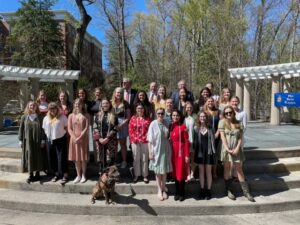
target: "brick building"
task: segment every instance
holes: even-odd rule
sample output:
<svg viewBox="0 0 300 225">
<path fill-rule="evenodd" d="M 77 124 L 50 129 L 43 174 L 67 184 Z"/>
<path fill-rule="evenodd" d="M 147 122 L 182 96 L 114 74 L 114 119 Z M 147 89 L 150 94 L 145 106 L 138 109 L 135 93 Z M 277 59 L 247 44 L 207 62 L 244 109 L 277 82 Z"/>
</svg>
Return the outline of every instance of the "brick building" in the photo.
<svg viewBox="0 0 300 225">
<path fill-rule="evenodd" d="M 95 85 L 99 85 L 103 83 L 104 79 L 102 68 L 102 46 L 101 42 L 87 32 L 84 39 L 81 61 L 82 59 L 81 68 L 82 74 L 86 76 L 87 80 L 92 81 Z M 77 21 L 75 19 L 71 14 L 64 10 L 55 10 L 53 12 L 55 16 L 55 20 L 59 23 L 63 37 L 64 49 L 63 57 L 65 60 L 64 64 L 64 68 L 59 69 L 71 69 L 71 61 L 72 51 L 76 34 L 76 25 Z M 15 13 L 7 12 L 0 12 L 0 64 L 11 65 L 10 55 L 5 54 L 4 50 L 5 42 L 6 37 L 8 36 L 11 29 L 9 22 L 15 15 Z"/>
</svg>

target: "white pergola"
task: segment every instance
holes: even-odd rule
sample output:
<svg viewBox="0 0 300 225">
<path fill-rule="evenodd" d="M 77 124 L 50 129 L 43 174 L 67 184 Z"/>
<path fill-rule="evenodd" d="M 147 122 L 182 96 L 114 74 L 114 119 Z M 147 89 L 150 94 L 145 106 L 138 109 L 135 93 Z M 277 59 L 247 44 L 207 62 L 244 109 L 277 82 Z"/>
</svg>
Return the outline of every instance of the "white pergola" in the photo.
<svg viewBox="0 0 300 225">
<path fill-rule="evenodd" d="M 272 79 L 271 107 L 270 124 L 275 125 L 280 125 L 280 112 L 278 108 L 274 104 L 274 94 L 280 91 L 280 79 L 283 78 L 287 79 L 300 76 L 300 62 L 295 62 L 293 63 L 277 64 L 273 65 L 259 66 L 254 67 L 234 68 L 229 69 L 230 75 L 231 78 L 236 79 L 236 95 L 241 99 L 241 103 L 245 112 L 250 116 L 250 87 L 249 82 L 250 80 L 265 79 Z"/>
<path fill-rule="evenodd" d="M 73 99 L 73 82 L 79 78 L 80 71 L 76 70 L 67 70 L 49 69 L 33 68 L 23 67 L 19 67 L 7 65 L 0 65 L 0 85 L 2 81 L 17 81 L 21 82 L 20 96 L 21 104 L 24 106 L 28 100 L 29 96 L 33 100 L 36 98 L 39 90 L 39 82 L 58 82 L 65 83 L 67 92 L 68 92 L 71 100 Z M 2 113 L 3 103 L 2 105 L 1 93 L 0 96 L 0 129 L 2 126 L 2 121 L 3 117 Z M 1 90 L 2 92 L 4 88 L 2 86 Z M 31 87 L 29 88 L 29 83 Z"/>
</svg>

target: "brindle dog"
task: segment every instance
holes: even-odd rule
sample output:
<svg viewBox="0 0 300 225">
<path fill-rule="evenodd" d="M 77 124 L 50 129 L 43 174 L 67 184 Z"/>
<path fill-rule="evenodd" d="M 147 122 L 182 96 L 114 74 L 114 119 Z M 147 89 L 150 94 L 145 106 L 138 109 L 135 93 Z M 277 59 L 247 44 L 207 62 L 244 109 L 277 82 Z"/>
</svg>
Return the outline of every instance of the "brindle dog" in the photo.
<svg viewBox="0 0 300 225">
<path fill-rule="evenodd" d="M 114 200 L 113 200 L 115 192 L 115 184 L 119 177 L 119 172 L 116 166 L 110 166 L 104 170 L 97 183 L 93 189 L 92 194 L 91 203 L 94 204 L 96 199 L 98 199 L 101 197 L 105 197 L 106 204 L 111 204 L 109 203 L 115 204 Z"/>
</svg>

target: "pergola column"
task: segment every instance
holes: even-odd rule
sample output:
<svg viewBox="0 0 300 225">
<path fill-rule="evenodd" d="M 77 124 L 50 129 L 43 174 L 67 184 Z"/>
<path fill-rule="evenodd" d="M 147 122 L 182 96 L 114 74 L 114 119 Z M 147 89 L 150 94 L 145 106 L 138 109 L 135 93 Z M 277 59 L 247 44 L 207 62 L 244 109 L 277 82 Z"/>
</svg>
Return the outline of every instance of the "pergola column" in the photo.
<svg viewBox="0 0 300 225">
<path fill-rule="evenodd" d="M 240 101 L 240 108 L 244 109 L 242 108 L 244 108 L 243 105 L 243 78 L 239 79 L 236 79 L 236 96 L 239 97 Z"/>
<path fill-rule="evenodd" d="M 273 125 L 279 125 L 280 123 L 280 112 L 279 108 L 275 107 L 275 101 L 274 94 L 279 92 L 280 90 L 280 76 L 272 76 L 272 85 L 271 102 L 271 107 L 270 124 Z"/>
<path fill-rule="evenodd" d="M 244 89 L 243 104 L 243 108 L 244 112 L 246 112 L 248 116 L 249 120 L 251 118 L 250 97 L 250 81 L 249 79 L 245 79 L 244 82 Z"/>
<path fill-rule="evenodd" d="M 73 102 L 74 98 L 73 93 L 74 95 L 74 91 L 73 84 L 74 80 L 65 80 L 66 90 L 69 96 L 69 101 L 72 102 Z"/>
<path fill-rule="evenodd" d="M 21 81 L 20 86 L 20 97 L 19 95 L 20 102 L 20 106 L 22 110 L 24 110 L 28 101 L 29 94 L 28 93 L 28 89 L 29 85 L 27 84 L 30 82 L 26 81 Z"/>
<path fill-rule="evenodd" d="M 287 123 L 291 122 L 291 118 L 289 108 L 287 107 L 282 107 L 283 111 L 283 121 Z M 284 80 L 283 81 L 283 92 L 285 93 L 289 93 L 289 91 L 290 83 L 288 81 Z"/>
<path fill-rule="evenodd" d="M 30 99 L 35 101 L 37 99 L 39 90 L 39 78 L 31 78 L 30 79 L 29 78 L 31 87 L 30 92 Z"/>
<path fill-rule="evenodd" d="M 3 106 L 4 108 L 3 103 L 2 96 L 0 93 L 0 131 L 3 127 Z M 3 84 L 2 80 L 3 76 L 0 76 L 0 88 L 2 91 L 3 89 L 4 91 Z"/>
</svg>

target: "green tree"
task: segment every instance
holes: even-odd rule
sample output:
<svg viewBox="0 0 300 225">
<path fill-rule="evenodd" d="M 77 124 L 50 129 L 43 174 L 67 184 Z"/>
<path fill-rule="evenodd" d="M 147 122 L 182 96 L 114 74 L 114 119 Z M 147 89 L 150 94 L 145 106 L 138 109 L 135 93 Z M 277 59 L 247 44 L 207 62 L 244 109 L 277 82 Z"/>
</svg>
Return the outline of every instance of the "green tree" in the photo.
<svg viewBox="0 0 300 225">
<path fill-rule="evenodd" d="M 63 60 L 61 56 L 62 55 L 63 47 L 62 36 L 59 25 L 54 19 L 54 14 L 50 11 L 49 11 L 55 2 L 54 0 L 21 0 L 22 7 L 16 12 L 16 16 L 12 24 L 13 28 L 8 40 L 8 47 L 13 50 L 12 59 L 14 64 L 20 66 L 50 68 L 63 66 Z"/>
</svg>

